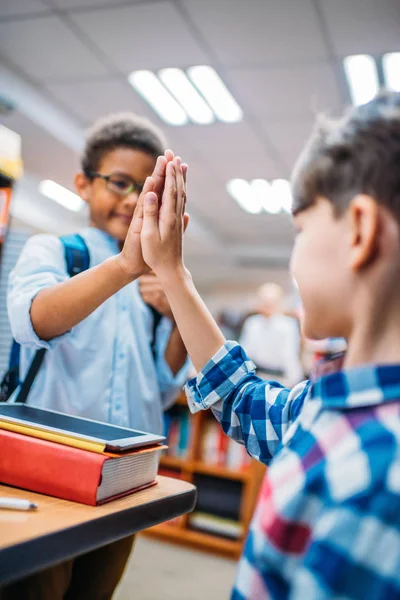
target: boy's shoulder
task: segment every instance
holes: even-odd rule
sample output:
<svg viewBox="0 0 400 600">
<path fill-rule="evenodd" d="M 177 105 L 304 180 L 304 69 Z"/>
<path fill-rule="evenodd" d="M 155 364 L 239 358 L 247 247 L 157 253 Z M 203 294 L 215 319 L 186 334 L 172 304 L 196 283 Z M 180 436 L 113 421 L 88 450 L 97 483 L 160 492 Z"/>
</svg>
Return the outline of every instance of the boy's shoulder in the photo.
<svg viewBox="0 0 400 600">
<path fill-rule="evenodd" d="M 378 495 L 398 495 L 400 511 L 400 400 L 377 406 L 367 406 L 340 411 L 332 410 L 323 410 L 312 431 L 320 456 L 314 467 L 307 472 L 307 486 L 329 497 L 332 502 L 346 502 L 352 505 L 367 507 Z"/>
</svg>

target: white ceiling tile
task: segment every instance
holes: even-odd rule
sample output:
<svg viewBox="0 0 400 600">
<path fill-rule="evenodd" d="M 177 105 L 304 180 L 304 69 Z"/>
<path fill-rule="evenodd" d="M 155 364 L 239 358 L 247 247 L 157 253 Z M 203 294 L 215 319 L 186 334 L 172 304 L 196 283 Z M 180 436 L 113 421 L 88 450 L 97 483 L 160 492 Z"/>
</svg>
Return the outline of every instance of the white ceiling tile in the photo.
<svg viewBox="0 0 400 600">
<path fill-rule="evenodd" d="M 326 58 L 327 52 L 317 19 L 316 13 L 311 0 L 184 0 L 184 5 L 189 12 L 195 25 L 199 29 L 217 57 L 228 66 L 251 64 L 283 65 L 312 60 L 313 61 Z"/>
<path fill-rule="evenodd" d="M 299 156 L 311 134 L 313 129 L 313 123 L 311 120 L 303 122 L 299 121 L 291 122 L 283 121 L 282 123 L 268 122 L 263 123 L 264 130 L 275 146 L 285 159 L 291 170 Z"/>
<path fill-rule="evenodd" d="M 56 6 L 60 8 L 68 10 L 78 8 L 93 8 L 109 6 L 113 4 L 121 3 L 121 0 L 52 0 L 52 3 Z M 140 2 L 143 0 L 129 0 L 132 4 L 136 2 Z"/>
<path fill-rule="evenodd" d="M 89 77 L 107 74 L 106 69 L 99 61 L 67 27 L 56 17 L 44 17 L 31 20 L 8 23 L 0 23 L 0 50 L 5 56 L 10 58 L 17 66 L 30 76 L 40 81 L 53 78 Z"/>
<path fill-rule="evenodd" d="M 209 62 L 198 44 L 189 31 L 187 25 L 174 5 L 168 2 L 145 5 L 133 6 L 98 11 L 70 16 L 76 24 L 111 60 L 122 72 L 127 73 L 136 69 L 155 69 L 172 66 L 183 67 L 201 63 Z"/>
<path fill-rule="evenodd" d="M 89 123 L 100 117 L 114 112 L 127 111 L 132 111 L 147 117 L 154 121 L 158 125 L 161 123 L 149 106 L 137 95 L 129 84 L 122 80 L 100 80 L 71 83 L 60 83 L 48 84 L 45 86 L 52 96 L 59 101 L 72 112 Z"/>
<path fill-rule="evenodd" d="M 10 17 L 32 14 L 32 15 L 41 13 L 49 10 L 48 6 L 44 5 L 40 0 L 1 0 L 0 5 L 0 18 L 5 17 L 9 18 Z"/>
<path fill-rule="evenodd" d="M 389 51 L 400 51 L 400 0 L 319 0 L 324 13 L 329 33 L 337 56 L 342 57 L 347 55 L 360 53 L 379 54 Z"/>
<path fill-rule="evenodd" d="M 248 108 L 259 119 L 274 118 L 293 120 L 299 118 L 303 120 L 313 118 L 315 114 L 321 111 L 339 111 L 343 108 L 333 68 L 329 63 L 322 63 L 317 65 L 304 65 L 293 68 L 279 68 L 273 69 L 257 67 L 229 70 L 229 77 L 244 111 Z"/>
</svg>

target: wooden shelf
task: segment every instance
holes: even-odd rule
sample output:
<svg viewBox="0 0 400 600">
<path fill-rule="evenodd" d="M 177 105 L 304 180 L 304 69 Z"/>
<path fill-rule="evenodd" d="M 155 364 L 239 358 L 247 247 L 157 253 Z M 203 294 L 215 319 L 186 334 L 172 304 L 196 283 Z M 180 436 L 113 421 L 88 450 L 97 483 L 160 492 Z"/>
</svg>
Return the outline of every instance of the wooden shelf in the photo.
<svg viewBox="0 0 400 600">
<path fill-rule="evenodd" d="M 244 470 L 240 470 L 236 471 L 223 466 L 208 464 L 202 461 L 192 461 L 178 457 L 170 456 L 163 456 L 160 461 L 160 468 L 167 468 L 185 470 L 191 473 L 201 474 L 221 478 L 240 481 L 247 481 L 251 475 L 251 469 L 247 468 Z"/>
<path fill-rule="evenodd" d="M 189 529 L 181 529 L 172 525 L 162 524 L 151 528 L 142 533 L 145 535 L 167 539 L 172 542 L 180 543 L 200 549 L 209 551 L 236 559 L 240 556 L 242 549 L 242 540 L 231 540 L 215 535 L 213 535 Z"/>
<path fill-rule="evenodd" d="M 243 481 L 247 481 L 250 475 L 250 469 L 236 471 L 223 466 L 213 465 L 209 465 L 201 461 L 195 461 L 192 466 L 192 471 L 199 474 L 208 475 L 216 477 L 229 479 L 234 480 Z"/>
<path fill-rule="evenodd" d="M 237 559 L 241 553 L 243 541 L 246 536 L 257 498 L 260 485 L 265 473 L 265 467 L 256 461 L 251 461 L 248 467 L 238 471 L 222 466 L 209 464 L 202 460 L 197 458 L 200 454 L 206 429 L 207 421 L 212 417 L 202 412 L 191 415 L 188 410 L 190 422 L 190 440 L 187 457 L 169 456 L 162 456 L 160 463 L 160 468 L 175 470 L 177 476 L 191 483 L 196 483 L 195 475 L 204 475 L 239 482 L 243 485 L 238 486 L 240 495 L 240 508 L 239 521 L 243 530 L 243 537 L 239 540 L 231 540 L 216 534 L 190 529 L 190 515 L 186 515 L 182 520 L 179 525 L 167 523 L 162 524 L 147 530 L 144 534 L 168 540 L 173 543 L 178 543 Z M 186 397 L 182 394 L 176 404 L 180 406 L 187 406 Z"/>
<path fill-rule="evenodd" d="M 188 466 L 188 461 L 185 459 L 178 457 L 165 455 L 161 457 L 160 462 L 160 467 L 163 468 L 182 469 L 186 469 Z"/>
</svg>

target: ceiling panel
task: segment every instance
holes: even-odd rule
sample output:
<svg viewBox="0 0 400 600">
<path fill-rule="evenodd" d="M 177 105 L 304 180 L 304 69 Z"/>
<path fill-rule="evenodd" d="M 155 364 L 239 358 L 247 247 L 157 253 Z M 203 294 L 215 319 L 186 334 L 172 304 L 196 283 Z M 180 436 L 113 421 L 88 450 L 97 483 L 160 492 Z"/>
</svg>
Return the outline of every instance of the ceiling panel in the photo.
<svg viewBox="0 0 400 600">
<path fill-rule="evenodd" d="M 313 127 L 313 122 L 311 121 L 289 123 L 285 122 L 278 123 L 267 121 L 263 126 L 267 134 L 279 151 L 284 157 L 290 168 L 289 175 L 305 144 L 311 134 Z"/>
<path fill-rule="evenodd" d="M 360 53 L 379 54 L 389 51 L 400 50 L 400 0 L 319 0 L 324 13 L 329 33 L 337 56 L 342 57 L 347 55 Z"/>
<path fill-rule="evenodd" d="M 112 112 L 131 111 L 138 113 L 149 118 L 154 121 L 157 125 L 161 125 L 161 122 L 147 104 L 140 98 L 126 81 L 122 80 L 100 80 L 96 81 L 88 81 L 73 83 L 60 83 L 48 84 L 46 87 L 53 97 L 60 101 L 68 108 L 82 119 L 89 123 L 100 117 Z"/>
<path fill-rule="evenodd" d="M 30 14 L 37 14 L 42 13 L 49 10 L 48 7 L 39 0 L 1 0 L 0 5 L 0 18 L 5 17 L 9 18 L 14 16 L 18 16 Z"/>
<path fill-rule="evenodd" d="M 219 60 L 230 66 L 252 64 L 285 65 L 309 60 L 316 61 L 327 57 L 327 51 L 319 27 L 316 14 L 311 0 L 183 0 L 195 26 L 199 29 Z"/>
<path fill-rule="evenodd" d="M 248 109 L 260 119 L 276 119 L 292 121 L 296 119 L 313 119 L 315 114 L 323 110 L 341 111 L 343 105 L 336 80 L 333 67 L 328 63 L 322 63 L 317 65 L 304 65 L 293 68 L 288 67 L 272 69 L 268 68 L 250 68 L 234 69 L 229 71 L 229 77 L 237 91 L 237 95 L 244 110 Z"/>
<path fill-rule="evenodd" d="M 8 23 L 0 23 L 0 50 L 5 56 L 10 58 L 20 69 L 32 77 L 40 81 L 53 78 L 89 77 L 103 75 L 107 73 L 106 69 L 96 58 L 57 17 L 45 17 Z"/>
<path fill-rule="evenodd" d="M 49 0 L 53 5 L 58 7 L 64 9 L 68 10 L 78 8 L 92 8 L 110 6 L 114 4 L 121 4 L 121 0 Z M 142 1 L 144 0 L 129 0 L 131 4 Z"/>
<path fill-rule="evenodd" d="M 155 69 L 172 66 L 182 67 L 200 63 L 209 62 L 199 45 L 192 36 L 180 14 L 173 4 L 169 2 L 156 3 L 97 11 L 70 16 L 78 27 L 107 54 L 116 67 L 126 74 L 135 69 Z"/>
</svg>

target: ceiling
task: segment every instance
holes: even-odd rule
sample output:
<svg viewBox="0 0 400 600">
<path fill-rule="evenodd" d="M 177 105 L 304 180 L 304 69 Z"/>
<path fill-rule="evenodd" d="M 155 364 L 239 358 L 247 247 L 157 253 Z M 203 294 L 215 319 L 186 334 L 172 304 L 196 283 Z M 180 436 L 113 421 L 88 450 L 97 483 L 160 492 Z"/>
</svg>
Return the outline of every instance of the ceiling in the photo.
<svg viewBox="0 0 400 600">
<path fill-rule="evenodd" d="M 289 216 L 252 215 L 242 212 L 225 191 L 226 180 L 233 178 L 288 178 L 295 159 L 309 133 L 316 113 L 326 111 L 337 115 L 349 101 L 340 60 L 348 54 L 367 53 L 377 56 L 400 49 L 400 4 L 398 0 L 0 0 L 0 63 L 20 91 L 13 114 L 1 120 L 22 135 L 24 165 L 32 186 L 37 179 L 50 178 L 71 188 L 82 132 L 95 118 L 110 112 L 129 110 L 148 116 L 163 128 L 173 149 L 189 163 L 189 208 L 194 220 L 187 236 L 188 262 L 203 285 L 230 284 L 239 280 L 252 286 L 266 279 L 269 269 L 286 269 L 292 241 L 292 228 Z M 164 125 L 127 83 L 127 75 L 134 69 L 159 69 L 172 66 L 185 68 L 197 64 L 209 64 L 218 71 L 244 111 L 244 121 L 238 124 L 188 125 L 174 128 Z M 0 71 L 0 96 L 13 95 L 9 80 Z M 35 105 L 42 106 L 42 120 L 34 114 Z M 70 217 L 67 210 L 61 210 L 66 223 Z M 58 210 L 53 230 L 60 221 Z"/>
</svg>

